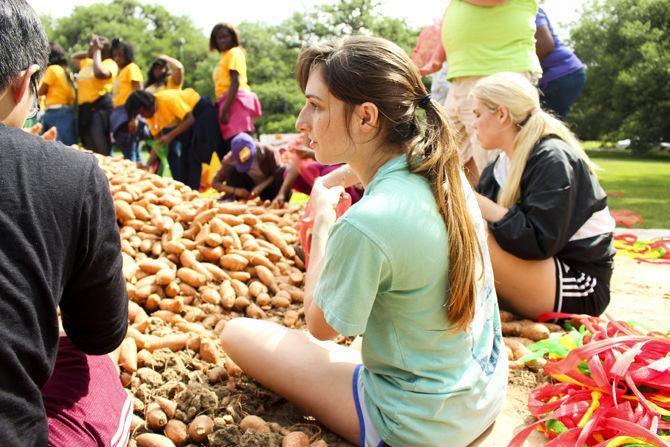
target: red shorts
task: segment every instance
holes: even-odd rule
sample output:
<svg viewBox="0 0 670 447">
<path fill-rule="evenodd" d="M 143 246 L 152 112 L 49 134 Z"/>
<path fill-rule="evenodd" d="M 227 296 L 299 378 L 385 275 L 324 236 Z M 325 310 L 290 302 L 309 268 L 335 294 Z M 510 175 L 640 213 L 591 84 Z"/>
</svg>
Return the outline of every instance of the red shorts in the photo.
<svg viewBox="0 0 670 447">
<path fill-rule="evenodd" d="M 87 355 L 77 349 L 67 337 L 61 337 L 54 370 L 48 382 L 41 390 L 48 420 L 49 434 L 48 445 L 55 447 L 76 446 L 80 447 L 93 446 L 105 446 L 116 447 L 127 446 L 130 424 L 133 413 L 131 399 L 121 385 L 118 373 L 110 357 L 106 355 L 96 356 Z"/>
</svg>

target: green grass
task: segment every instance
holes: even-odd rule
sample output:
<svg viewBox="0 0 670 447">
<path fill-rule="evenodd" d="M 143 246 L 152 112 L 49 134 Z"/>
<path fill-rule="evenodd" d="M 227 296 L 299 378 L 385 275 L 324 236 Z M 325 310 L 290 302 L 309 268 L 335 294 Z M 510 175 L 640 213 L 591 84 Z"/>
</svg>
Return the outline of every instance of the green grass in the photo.
<svg viewBox="0 0 670 447">
<path fill-rule="evenodd" d="M 611 149 L 598 150 L 592 149 L 587 151 L 592 160 L 603 170 L 597 173 L 601 184 L 608 193 L 624 194 L 623 197 L 608 197 L 608 205 L 610 209 L 628 209 L 639 213 L 642 217 L 644 222 L 636 227 L 643 228 L 670 228 L 670 154 L 657 152 L 641 156 L 632 155 L 630 151 Z"/>
</svg>

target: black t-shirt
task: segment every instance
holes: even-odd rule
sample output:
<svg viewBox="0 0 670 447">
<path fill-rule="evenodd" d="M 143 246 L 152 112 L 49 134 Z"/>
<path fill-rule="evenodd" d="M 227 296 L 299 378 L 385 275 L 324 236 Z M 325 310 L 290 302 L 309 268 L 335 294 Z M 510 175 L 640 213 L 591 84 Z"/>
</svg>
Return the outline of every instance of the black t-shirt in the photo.
<svg viewBox="0 0 670 447">
<path fill-rule="evenodd" d="M 60 305 L 63 326 L 74 345 L 88 354 L 105 354 L 116 348 L 124 338 L 127 328 L 127 295 L 123 276 L 119 234 L 108 182 L 93 156 L 0 124 L 0 446 L 46 446 L 48 430 L 40 390 L 51 374 L 56 355 L 59 332 L 56 309 Z"/>
</svg>

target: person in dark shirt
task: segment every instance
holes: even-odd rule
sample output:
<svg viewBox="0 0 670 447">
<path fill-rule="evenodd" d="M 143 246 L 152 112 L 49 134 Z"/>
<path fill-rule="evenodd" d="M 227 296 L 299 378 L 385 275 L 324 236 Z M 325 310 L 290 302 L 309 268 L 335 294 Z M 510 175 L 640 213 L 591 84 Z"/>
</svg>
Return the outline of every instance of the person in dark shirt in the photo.
<svg viewBox="0 0 670 447">
<path fill-rule="evenodd" d="M 496 290 L 503 305 L 525 317 L 536 318 L 548 311 L 600 315 L 610 301 L 609 287 L 613 264 L 612 234 L 614 223 L 607 206 L 606 195 L 595 175 L 596 168 L 573 135 L 563 123 L 541 109 L 537 89 L 522 76 L 512 73 L 500 73 L 480 80 L 473 88 L 477 136 L 482 147 L 489 149 L 500 148 L 503 152 L 483 172 L 477 188 L 478 203 L 489 230 L 488 242 L 496 283 Z"/>
<path fill-rule="evenodd" d="M 220 168 L 212 182 L 212 186 L 217 190 L 234 198 L 245 199 L 251 199 L 259 197 L 263 200 L 275 200 L 282 184 L 286 167 L 279 165 L 278 154 L 269 147 L 256 141 L 249 135 L 243 132 L 231 138 L 231 149 L 222 159 Z M 285 201 L 290 193 L 285 191 L 283 195 Z"/>
<path fill-rule="evenodd" d="M 123 275 L 120 242 L 109 185 L 94 156 L 80 152 L 53 141 L 46 141 L 19 129 L 36 108 L 36 86 L 47 64 L 49 48 L 45 33 L 37 15 L 25 0 L 3 0 L 0 4 L 0 61 L 0 227 L 0 340 L 0 444 L 6 447 L 47 445 L 49 433 L 42 390 L 54 371 L 59 346 L 69 348 L 69 343 L 83 355 L 101 355 L 111 352 L 122 342 L 127 330 L 127 297 Z M 79 385 L 75 393 L 58 385 L 60 393 L 69 393 L 68 404 L 77 405 L 77 397 L 92 399 L 99 393 L 96 383 L 97 371 L 84 369 L 78 377 L 68 373 L 69 381 Z M 98 431 L 97 421 L 77 420 L 74 425 L 87 428 L 91 433 Z M 58 307 L 66 338 L 59 339 Z M 100 445 L 91 440 L 88 444 L 76 441 L 68 445 Z M 113 446 L 113 434 L 105 443 Z M 56 406 L 54 416 L 63 407 Z M 78 439 L 65 434 L 64 439 Z M 85 410 L 79 418 L 89 415 Z"/>
</svg>

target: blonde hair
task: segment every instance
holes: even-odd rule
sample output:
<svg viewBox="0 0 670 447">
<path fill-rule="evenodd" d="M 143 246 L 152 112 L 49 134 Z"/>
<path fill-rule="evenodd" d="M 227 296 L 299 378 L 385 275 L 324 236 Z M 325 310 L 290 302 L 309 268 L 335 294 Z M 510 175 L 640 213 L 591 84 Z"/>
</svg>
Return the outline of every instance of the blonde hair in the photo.
<svg viewBox="0 0 670 447">
<path fill-rule="evenodd" d="M 520 182 L 529 156 L 532 150 L 541 138 L 553 134 L 563 140 L 576 155 L 585 161 L 593 174 L 598 168 L 589 158 L 574 135 L 563 122 L 541 109 L 538 90 L 523 76 L 517 73 L 498 73 L 479 80 L 474 87 L 472 95 L 494 111 L 500 106 L 505 107 L 508 111 L 510 119 L 519 129 L 513 143 L 513 155 L 510 160 L 510 166 L 507 178 L 498 195 L 497 203 L 507 208 L 511 207 L 518 201 L 520 194 Z"/>
<path fill-rule="evenodd" d="M 381 123 L 379 132 L 387 146 L 396 148 L 406 155 L 410 171 L 426 178 L 430 182 L 433 194 L 446 227 L 449 244 L 449 295 L 446 305 L 448 318 L 454 330 L 466 330 L 474 317 L 476 296 L 476 278 L 477 256 L 482 256 L 473 222 L 469 214 L 462 182 L 460 164 L 454 134 L 440 105 L 430 99 L 416 67 L 400 47 L 384 39 L 369 37 L 355 36 L 310 47 L 302 51 L 297 61 L 296 76 L 303 92 L 314 69 L 321 68 L 330 93 L 345 103 L 347 118 L 351 116 L 356 105 L 366 102 L 373 102 L 380 111 Z M 420 108 L 425 112 L 425 119 L 420 119 Z"/>
</svg>

